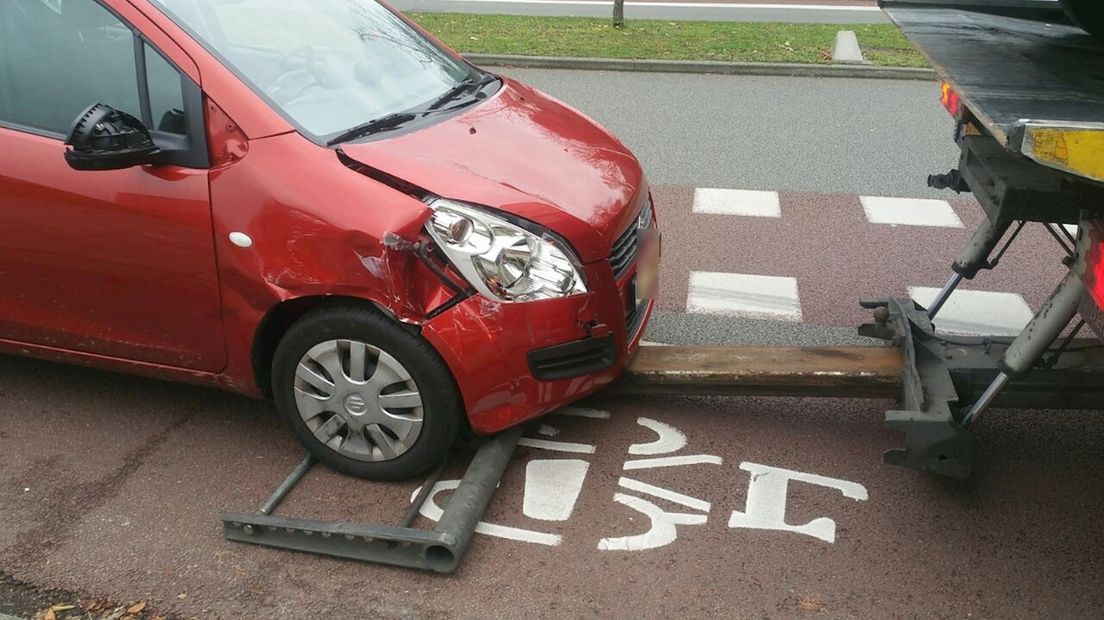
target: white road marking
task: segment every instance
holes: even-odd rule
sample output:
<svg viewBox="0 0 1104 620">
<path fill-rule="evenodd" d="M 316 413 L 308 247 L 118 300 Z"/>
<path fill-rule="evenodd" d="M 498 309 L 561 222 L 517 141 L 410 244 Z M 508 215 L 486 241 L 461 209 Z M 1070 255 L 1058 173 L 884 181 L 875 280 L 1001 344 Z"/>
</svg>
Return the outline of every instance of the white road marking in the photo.
<svg viewBox="0 0 1104 620">
<path fill-rule="evenodd" d="M 623 470 L 631 470 L 678 466 L 700 464 L 712 464 L 719 465 L 723 464 L 723 459 L 719 456 L 699 454 L 697 455 L 687 455 L 655 458 L 651 459 L 642 459 L 626 461 L 623 466 Z"/>
<path fill-rule="evenodd" d="M 620 476 L 619 485 L 627 489 L 654 496 L 663 499 L 694 509 L 709 513 L 712 505 L 708 502 L 633 479 Z"/>
<path fill-rule="evenodd" d="M 844 496 L 857 501 L 866 501 L 869 493 L 861 484 L 822 476 L 747 462 L 742 462 L 739 468 L 751 473 L 744 512 L 734 511 L 728 524 L 730 528 L 741 528 L 785 531 L 803 534 L 831 543 L 835 541 L 836 524 L 832 519 L 825 517 L 817 518 L 803 525 L 788 525 L 785 520 L 788 485 L 790 480 L 839 490 Z"/>
<path fill-rule="evenodd" d="M 640 340 L 639 343 L 642 346 L 673 346 L 668 343 L 662 343 L 643 340 Z"/>
<path fill-rule="evenodd" d="M 558 546 L 563 539 L 560 535 L 517 528 L 488 523 L 479 521 L 474 531 L 481 534 L 493 536 L 500 538 L 549 546 Z"/>
<path fill-rule="evenodd" d="M 963 223 L 948 202 L 944 200 L 861 196 L 860 200 L 868 221 L 877 224 L 963 228 Z"/>
<path fill-rule="evenodd" d="M 573 453 L 590 454 L 595 454 L 595 446 L 587 444 L 547 440 L 523 437 L 519 440 L 518 445 L 548 450 Z"/>
<path fill-rule="evenodd" d="M 796 279 L 789 277 L 783 277 L 728 273 L 692 271 L 690 277 L 686 311 L 693 313 L 705 313 L 800 322 L 802 315 Z"/>
<path fill-rule="evenodd" d="M 777 218 L 781 217 L 779 198 L 777 192 L 710 188 L 696 188 L 692 210 L 695 213 Z"/>
<path fill-rule="evenodd" d="M 810 4 L 778 4 L 762 3 L 750 4 L 728 3 L 676 2 L 641 2 L 625 1 L 625 7 L 701 8 L 776 10 L 782 9 L 826 11 L 880 12 L 879 7 L 826 5 Z M 461 2 L 473 2 L 495 4 L 575 5 L 580 6 L 610 6 L 610 2 L 606 0 L 457 0 Z"/>
<path fill-rule="evenodd" d="M 654 442 L 633 444 L 628 448 L 628 453 L 634 455 L 654 455 L 675 452 L 686 446 L 687 440 L 685 434 L 669 425 L 649 418 L 640 417 L 636 420 L 638 424 L 654 431 L 659 436 Z"/>
<path fill-rule="evenodd" d="M 561 415 L 597 419 L 606 419 L 610 418 L 610 413 L 606 411 L 573 406 L 564 406 L 550 413 L 550 415 Z"/>
<path fill-rule="evenodd" d="M 1019 334 L 1035 314 L 1020 295 L 1011 293 L 967 290 L 956 290 L 939 312 L 933 322 L 937 330 L 944 333 L 968 335 L 1000 335 L 1013 336 Z M 909 294 L 912 299 L 926 307 L 934 300 L 940 289 L 932 287 L 908 287 Z"/>
<path fill-rule="evenodd" d="M 584 482 L 589 466 L 587 461 L 572 459 L 546 459 L 531 461 L 527 464 L 523 500 L 523 514 L 531 518 L 548 521 L 565 521 L 570 518 Z"/>
<path fill-rule="evenodd" d="M 518 541 L 549 546 L 556 546 L 561 543 L 562 537 L 555 534 L 505 526 L 479 521 L 474 531 L 486 535 Z M 442 491 L 455 489 L 459 486 L 460 480 L 443 480 L 436 483 L 419 512 L 422 516 L 435 522 L 440 520 L 444 512 L 435 502 L 436 495 Z M 420 486 L 412 493 L 410 502 L 413 502 L 420 490 Z"/>
<path fill-rule="evenodd" d="M 538 434 L 551 437 L 556 435 L 560 432 L 558 428 L 548 425 L 542 424 L 538 430 Z"/>
<path fill-rule="evenodd" d="M 707 523 L 707 515 L 680 513 L 668 513 L 646 500 L 633 496 L 615 492 L 614 500 L 647 516 L 651 522 L 650 530 L 642 534 L 630 536 L 605 538 L 598 542 L 598 550 L 608 551 L 612 550 L 637 551 L 661 547 L 674 542 L 677 538 L 677 525 L 698 525 Z"/>
</svg>

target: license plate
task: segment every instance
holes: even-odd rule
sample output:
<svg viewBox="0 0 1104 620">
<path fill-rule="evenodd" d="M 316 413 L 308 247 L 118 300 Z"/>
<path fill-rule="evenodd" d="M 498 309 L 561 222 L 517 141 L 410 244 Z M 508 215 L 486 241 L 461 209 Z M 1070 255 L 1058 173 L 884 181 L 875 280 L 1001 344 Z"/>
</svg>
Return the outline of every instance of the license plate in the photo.
<svg viewBox="0 0 1104 620">
<path fill-rule="evenodd" d="M 642 240 L 642 247 L 638 257 L 637 271 L 634 280 L 634 291 L 635 303 L 638 307 L 642 303 L 652 298 L 655 293 L 658 279 L 659 263 L 661 252 L 659 235 L 655 235 Z"/>
</svg>

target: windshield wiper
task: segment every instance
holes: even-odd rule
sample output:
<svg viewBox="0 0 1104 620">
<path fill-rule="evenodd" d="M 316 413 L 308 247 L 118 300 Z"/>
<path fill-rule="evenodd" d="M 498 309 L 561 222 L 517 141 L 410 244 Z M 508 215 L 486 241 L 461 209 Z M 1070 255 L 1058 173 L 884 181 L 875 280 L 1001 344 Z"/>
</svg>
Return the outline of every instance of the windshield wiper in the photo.
<svg viewBox="0 0 1104 620">
<path fill-rule="evenodd" d="M 484 87 L 498 80 L 497 76 L 491 73 L 481 71 L 466 78 L 441 96 L 426 108 L 427 111 L 436 110 L 448 103 L 457 99 L 462 95 L 468 92 L 478 93 Z"/>
<path fill-rule="evenodd" d="M 459 98 L 463 94 L 469 92 L 478 93 L 486 86 L 498 80 L 498 76 L 485 72 L 480 72 L 465 79 L 452 88 L 424 109 L 412 111 L 389 114 L 352 128 L 327 141 L 327 146 L 333 146 L 337 144 L 365 137 L 377 133 L 397 128 L 419 117 L 437 113 L 447 112 L 465 106 L 459 105 L 443 109 L 444 105 Z"/>
<path fill-rule="evenodd" d="M 412 113 L 392 113 L 354 127 L 340 134 L 327 142 L 327 146 L 332 146 L 336 144 L 364 137 L 372 134 L 397 128 L 406 123 L 415 119 L 416 115 Z"/>
</svg>

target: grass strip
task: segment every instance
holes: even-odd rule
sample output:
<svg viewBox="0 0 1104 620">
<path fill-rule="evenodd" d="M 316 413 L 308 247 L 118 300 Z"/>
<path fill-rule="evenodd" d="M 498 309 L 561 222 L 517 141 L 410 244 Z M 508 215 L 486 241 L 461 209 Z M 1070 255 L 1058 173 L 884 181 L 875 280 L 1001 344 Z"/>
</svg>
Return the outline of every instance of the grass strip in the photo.
<svg viewBox="0 0 1104 620">
<path fill-rule="evenodd" d="M 409 12 L 409 16 L 460 53 L 472 53 L 604 58 L 804 63 L 830 63 L 830 49 L 838 30 L 854 30 L 866 58 L 877 66 L 924 67 L 926 62 L 894 25 L 888 24 L 827 24 L 693 21 L 628 20 L 624 29 L 614 29 L 609 18 L 556 17 Z"/>
</svg>

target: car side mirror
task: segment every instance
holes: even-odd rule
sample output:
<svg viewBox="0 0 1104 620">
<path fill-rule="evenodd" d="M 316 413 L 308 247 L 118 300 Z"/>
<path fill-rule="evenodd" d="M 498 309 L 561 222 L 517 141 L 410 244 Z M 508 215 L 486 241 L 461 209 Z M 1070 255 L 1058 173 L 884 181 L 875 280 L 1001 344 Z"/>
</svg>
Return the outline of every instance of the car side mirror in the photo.
<svg viewBox="0 0 1104 620">
<path fill-rule="evenodd" d="M 68 148 L 64 156 L 70 167 L 76 170 L 117 170 L 145 164 L 158 163 L 159 148 L 154 142 L 148 129 L 136 118 L 102 103 L 97 103 L 85 109 L 76 119 L 64 143 Z"/>
</svg>

